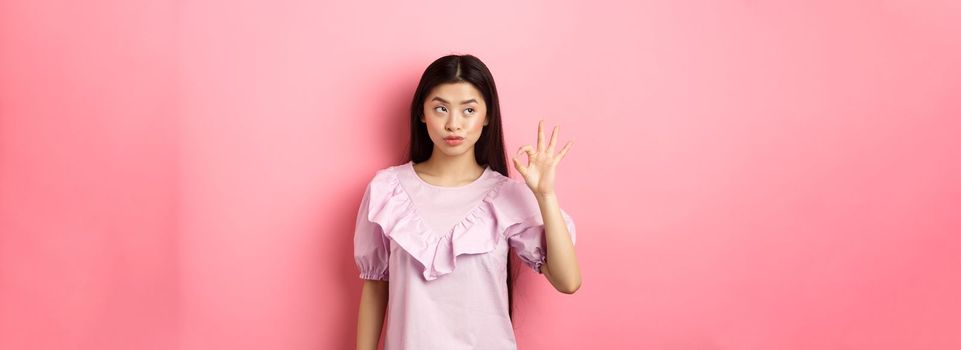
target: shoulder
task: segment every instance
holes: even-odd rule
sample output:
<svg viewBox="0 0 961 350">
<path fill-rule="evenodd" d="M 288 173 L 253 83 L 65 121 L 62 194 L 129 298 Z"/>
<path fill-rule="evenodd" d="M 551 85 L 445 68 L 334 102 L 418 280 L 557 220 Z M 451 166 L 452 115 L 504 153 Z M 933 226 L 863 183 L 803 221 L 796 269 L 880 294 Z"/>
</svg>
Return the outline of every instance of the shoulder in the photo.
<svg viewBox="0 0 961 350">
<path fill-rule="evenodd" d="M 505 194 L 503 197 L 515 200 L 530 196 L 533 199 L 533 192 L 531 192 L 529 188 L 523 180 L 516 179 L 512 178 L 504 177 L 502 180 L 503 182 L 501 191 Z"/>
<path fill-rule="evenodd" d="M 536 197 L 523 180 L 503 177 L 495 199 L 494 203 L 502 212 L 515 219 L 525 218 L 532 215 L 539 213 L 539 206 Z"/>
<path fill-rule="evenodd" d="M 393 206 L 407 201 L 393 201 L 395 204 L 388 205 L 393 198 L 401 198 L 402 192 L 400 188 L 397 171 L 406 164 L 398 164 L 376 169 L 366 185 L 361 205 L 363 210 L 369 212 L 369 220 L 380 223 L 384 222 L 384 218 L 376 218 L 383 212 L 391 212 Z"/>
<path fill-rule="evenodd" d="M 398 186 L 399 182 L 397 174 L 398 170 L 406 164 L 400 164 L 398 165 L 393 165 L 377 169 L 368 178 L 364 195 L 365 198 L 372 198 L 368 201 L 372 203 L 377 203 L 387 199 L 393 193 Z"/>
<path fill-rule="evenodd" d="M 524 180 L 512 178 L 495 171 L 491 171 L 492 176 L 495 180 L 498 186 L 498 198 L 505 200 L 516 200 L 521 199 L 529 193 L 533 199 L 533 192 L 530 191 Z"/>
<path fill-rule="evenodd" d="M 401 163 L 380 168 L 375 170 L 370 178 L 369 182 L 370 184 L 379 183 L 386 183 L 396 179 L 397 173 L 401 168 L 407 165 L 407 163 Z"/>
</svg>

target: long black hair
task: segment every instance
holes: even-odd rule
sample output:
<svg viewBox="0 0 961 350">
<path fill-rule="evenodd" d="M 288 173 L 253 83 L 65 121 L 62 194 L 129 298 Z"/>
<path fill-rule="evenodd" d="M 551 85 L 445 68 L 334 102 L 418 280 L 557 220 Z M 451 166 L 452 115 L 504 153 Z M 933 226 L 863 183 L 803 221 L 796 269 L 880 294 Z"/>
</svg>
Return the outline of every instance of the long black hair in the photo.
<svg viewBox="0 0 961 350">
<path fill-rule="evenodd" d="M 468 82 L 481 92 L 487 108 L 486 118 L 488 123 L 484 128 L 474 148 L 475 161 L 482 166 L 488 166 L 493 170 L 509 178 L 498 95 L 493 77 L 487 66 L 479 59 L 472 55 L 449 55 L 438 58 L 425 69 L 412 98 L 410 110 L 410 130 L 409 161 L 419 163 L 429 159 L 434 148 L 425 125 L 420 120 L 424 115 L 424 103 L 432 89 L 439 85 L 451 83 Z M 513 285 L 517 271 L 511 260 L 512 251 L 509 247 L 507 263 L 508 309 L 509 316 L 513 321 Z"/>
</svg>

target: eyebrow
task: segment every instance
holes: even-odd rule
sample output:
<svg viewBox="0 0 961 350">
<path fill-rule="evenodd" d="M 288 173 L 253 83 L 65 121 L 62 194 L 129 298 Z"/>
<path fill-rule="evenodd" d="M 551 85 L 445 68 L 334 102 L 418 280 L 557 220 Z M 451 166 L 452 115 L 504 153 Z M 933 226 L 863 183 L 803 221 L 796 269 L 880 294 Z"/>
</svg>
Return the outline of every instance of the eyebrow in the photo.
<svg viewBox="0 0 961 350">
<path fill-rule="evenodd" d="M 432 101 L 436 100 L 441 102 L 444 103 L 449 104 L 451 103 L 439 97 L 434 96 L 431 100 Z M 477 100 L 475 99 L 471 99 L 463 101 L 460 104 L 462 105 L 470 103 L 477 103 Z"/>
</svg>

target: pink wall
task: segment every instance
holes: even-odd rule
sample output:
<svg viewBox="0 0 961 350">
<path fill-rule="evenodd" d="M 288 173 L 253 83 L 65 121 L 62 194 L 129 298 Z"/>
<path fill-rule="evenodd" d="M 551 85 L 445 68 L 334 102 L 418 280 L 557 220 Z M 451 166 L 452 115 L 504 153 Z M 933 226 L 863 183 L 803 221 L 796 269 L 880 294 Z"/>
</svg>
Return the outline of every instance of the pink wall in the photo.
<svg viewBox="0 0 961 350">
<path fill-rule="evenodd" d="M 562 125 L 562 138 L 578 142 L 560 169 L 560 203 L 578 222 L 578 251 L 585 283 L 575 295 L 556 294 L 543 279 L 526 272 L 518 288 L 517 332 L 521 349 L 955 349 L 961 347 L 961 159 L 961 8 L 956 1 L 819 1 L 790 4 L 755 1 L 657 2 L 434 2 L 417 4 L 217 1 L 137 2 L 113 0 L 91 3 L 0 1 L 0 349 L 346 349 L 352 347 L 360 285 L 350 251 L 353 220 L 364 186 L 375 170 L 400 162 L 405 141 L 406 109 L 418 76 L 432 59 L 452 52 L 476 54 L 493 69 L 501 95 L 510 150 L 534 141 L 537 119 Z"/>
</svg>

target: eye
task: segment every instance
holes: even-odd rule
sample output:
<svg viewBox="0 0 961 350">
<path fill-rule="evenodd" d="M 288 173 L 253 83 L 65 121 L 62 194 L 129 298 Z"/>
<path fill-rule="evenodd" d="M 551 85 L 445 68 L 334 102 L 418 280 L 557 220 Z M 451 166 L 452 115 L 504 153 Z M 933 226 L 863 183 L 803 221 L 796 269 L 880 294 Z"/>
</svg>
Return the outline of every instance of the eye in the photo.
<svg viewBox="0 0 961 350">
<path fill-rule="evenodd" d="M 446 107 L 442 106 L 438 106 L 434 108 L 435 111 L 439 109 L 441 109 L 440 112 L 447 112 Z"/>
<path fill-rule="evenodd" d="M 473 114 L 475 110 L 472 108 L 468 108 L 464 110 L 467 111 L 471 111 L 467 114 Z"/>
</svg>

